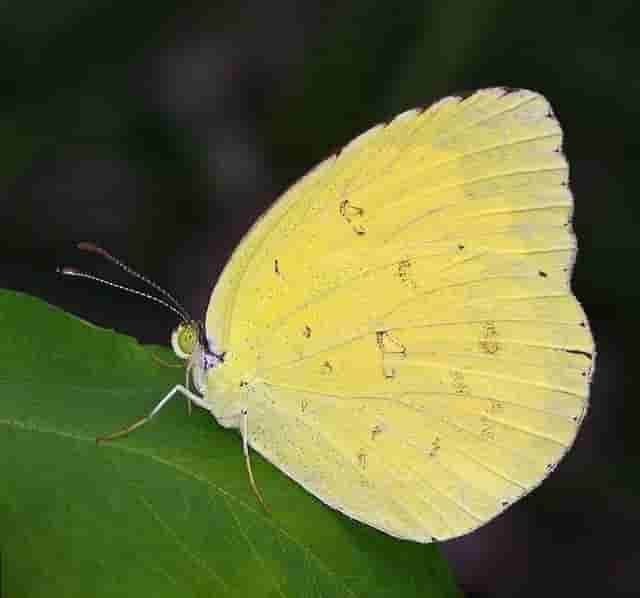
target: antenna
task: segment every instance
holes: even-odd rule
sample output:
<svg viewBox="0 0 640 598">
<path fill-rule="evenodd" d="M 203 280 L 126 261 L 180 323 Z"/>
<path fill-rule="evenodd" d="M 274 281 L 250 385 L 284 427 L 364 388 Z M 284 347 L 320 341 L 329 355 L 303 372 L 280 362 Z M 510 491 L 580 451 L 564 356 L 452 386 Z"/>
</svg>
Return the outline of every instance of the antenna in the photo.
<svg viewBox="0 0 640 598">
<path fill-rule="evenodd" d="M 119 289 L 132 294 L 138 295 L 164 306 L 173 312 L 185 323 L 192 320 L 187 313 L 181 311 L 167 302 L 155 296 L 126 286 L 115 283 L 81 271 L 67 267 L 64 268 L 57 268 L 57 272 L 63 275 L 88 279 L 111 287 Z"/>
<path fill-rule="evenodd" d="M 184 307 L 173 295 L 145 276 L 139 273 L 119 259 L 112 255 L 108 252 L 95 244 L 87 242 L 81 242 L 76 245 L 80 250 L 97 254 L 113 263 L 130 275 L 137 278 L 145 283 L 164 296 L 181 312 L 183 319 L 188 320 L 192 320 Z"/>
</svg>

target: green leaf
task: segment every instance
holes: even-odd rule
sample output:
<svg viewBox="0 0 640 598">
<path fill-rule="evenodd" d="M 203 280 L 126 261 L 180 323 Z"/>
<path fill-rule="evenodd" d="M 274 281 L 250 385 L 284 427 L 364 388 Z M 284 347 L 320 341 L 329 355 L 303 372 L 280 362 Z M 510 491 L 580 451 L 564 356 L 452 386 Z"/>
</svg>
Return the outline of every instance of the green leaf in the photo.
<svg viewBox="0 0 640 598">
<path fill-rule="evenodd" d="M 138 591 L 155 597 L 170 596 L 314 597 L 327 596 L 458 596 L 446 563 L 435 546 L 399 541 L 353 521 L 326 507 L 256 454 L 252 455 L 256 480 L 271 511 L 265 514 L 250 489 L 237 433 L 220 428 L 212 417 L 198 408 L 189 417 L 184 401 L 172 401 L 155 420 L 126 438 L 96 446 L 95 437 L 123 427 L 148 412 L 171 387 L 184 379 L 184 368 L 169 368 L 157 361 L 177 362 L 166 348 L 143 346 L 128 337 L 98 328 L 28 295 L 0 290 L 0 359 L 2 364 L 0 410 L 0 468 L 4 487 L 0 497 L 0 536 L 5 595 L 13 597 L 135 596 Z"/>
</svg>

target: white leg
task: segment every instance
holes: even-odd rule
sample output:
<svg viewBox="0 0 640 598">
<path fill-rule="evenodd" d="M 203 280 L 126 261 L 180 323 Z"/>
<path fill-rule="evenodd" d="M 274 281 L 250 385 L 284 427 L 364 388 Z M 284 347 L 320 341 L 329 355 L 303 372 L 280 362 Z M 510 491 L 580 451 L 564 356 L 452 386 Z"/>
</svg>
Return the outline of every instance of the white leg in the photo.
<svg viewBox="0 0 640 598">
<path fill-rule="evenodd" d="M 184 386 L 180 385 L 176 385 L 155 407 L 151 412 L 147 418 L 147 420 L 152 418 L 162 407 L 178 393 L 180 393 L 185 397 L 199 406 L 209 410 L 209 407 L 202 397 L 194 393 Z"/>
<path fill-rule="evenodd" d="M 246 465 L 249 477 L 250 484 L 257 498 L 265 510 L 267 510 L 266 505 L 255 483 L 251 465 L 248 441 L 248 412 L 246 408 L 240 412 L 241 424 L 240 428 L 242 439 L 243 451 Z"/>
<path fill-rule="evenodd" d="M 185 397 L 199 406 L 208 410 L 208 405 L 201 396 L 194 393 L 184 386 L 180 385 L 176 385 L 154 408 L 149 415 L 138 420 L 126 428 L 96 439 L 98 443 L 124 436 L 146 423 L 154 417 L 165 404 L 177 395 L 181 394 Z"/>
<path fill-rule="evenodd" d="M 189 389 L 189 379 L 192 369 L 193 365 L 190 359 L 186 368 L 185 387 L 185 388 Z M 191 400 L 187 401 L 187 407 L 188 415 L 191 415 Z"/>
</svg>

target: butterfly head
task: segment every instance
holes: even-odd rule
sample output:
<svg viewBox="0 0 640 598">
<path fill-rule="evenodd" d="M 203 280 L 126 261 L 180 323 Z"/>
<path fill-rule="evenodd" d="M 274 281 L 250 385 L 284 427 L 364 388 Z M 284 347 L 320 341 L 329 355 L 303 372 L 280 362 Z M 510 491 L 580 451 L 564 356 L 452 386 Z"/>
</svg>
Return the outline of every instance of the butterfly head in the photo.
<svg viewBox="0 0 640 598">
<path fill-rule="evenodd" d="M 188 361 L 188 369 L 191 373 L 195 386 L 202 395 L 205 391 L 205 375 L 208 370 L 222 364 L 226 353 L 217 353 L 212 350 L 206 335 L 204 326 L 202 322 L 192 319 L 185 308 L 173 295 L 145 276 L 135 271 L 129 266 L 102 248 L 92 243 L 82 242 L 77 245 L 80 250 L 96 254 L 119 267 L 131 276 L 141 281 L 153 289 L 157 294 L 142 291 L 68 267 L 57 269 L 63 275 L 83 278 L 139 296 L 163 306 L 179 317 L 181 322 L 171 335 L 171 344 L 175 353 L 179 358 Z"/>
<path fill-rule="evenodd" d="M 187 360 L 192 370 L 193 380 L 198 391 L 203 394 L 205 390 L 205 373 L 209 370 L 218 366 L 224 362 L 224 353 L 219 354 L 212 351 L 207 340 L 203 324 L 195 320 L 183 320 L 173 332 L 171 336 L 171 345 L 175 353 L 180 359 Z"/>
<path fill-rule="evenodd" d="M 173 332 L 171 336 L 171 345 L 174 352 L 180 359 L 189 360 L 193 354 L 199 342 L 198 323 L 194 321 L 182 321 Z"/>
</svg>

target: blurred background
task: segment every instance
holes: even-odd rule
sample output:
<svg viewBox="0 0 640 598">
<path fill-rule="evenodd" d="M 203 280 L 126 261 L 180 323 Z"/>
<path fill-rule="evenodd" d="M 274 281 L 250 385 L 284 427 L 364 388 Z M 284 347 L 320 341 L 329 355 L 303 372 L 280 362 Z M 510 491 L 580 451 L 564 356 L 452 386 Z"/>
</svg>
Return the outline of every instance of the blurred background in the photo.
<svg viewBox="0 0 640 598">
<path fill-rule="evenodd" d="M 636 376 L 640 317 L 638 180 L 640 176 L 640 47 L 637 36 L 640 6 L 628 0 L 599 3 L 437 0 L 433 2 L 247 0 L 240 2 L 192 2 L 100 0 L 5 0 L 0 9 L 0 191 L 3 230 L 0 242 L 0 286 L 29 292 L 101 325 L 136 336 L 143 342 L 166 343 L 175 321 L 171 314 L 149 303 L 77 280 L 62 280 L 54 274 L 56 265 L 73 265 L 122 281 L 122 274 L 93 256 L 74 251 L 73 243 L 84 239 L 99 243 L 180 296 L 197 317 L 204 313 L 212 286 L 229 254 L 253 221 L 291 182 L 360 132 L 409 108 L 424 105 L 453 92 L 500 84 L 539 90 L 549 98 L 564 128 L 576 203 L 575 226 L 580 246 L 573 287 L 590 317 L 599 350 L 590 411 L 574 448 L 544 485 L 481 531 L 442 546 L 464 592 L 471 597 L 590 595 L 624 596 L 638 593 L 640 517 L 640 378 Z"/>
</svg>

